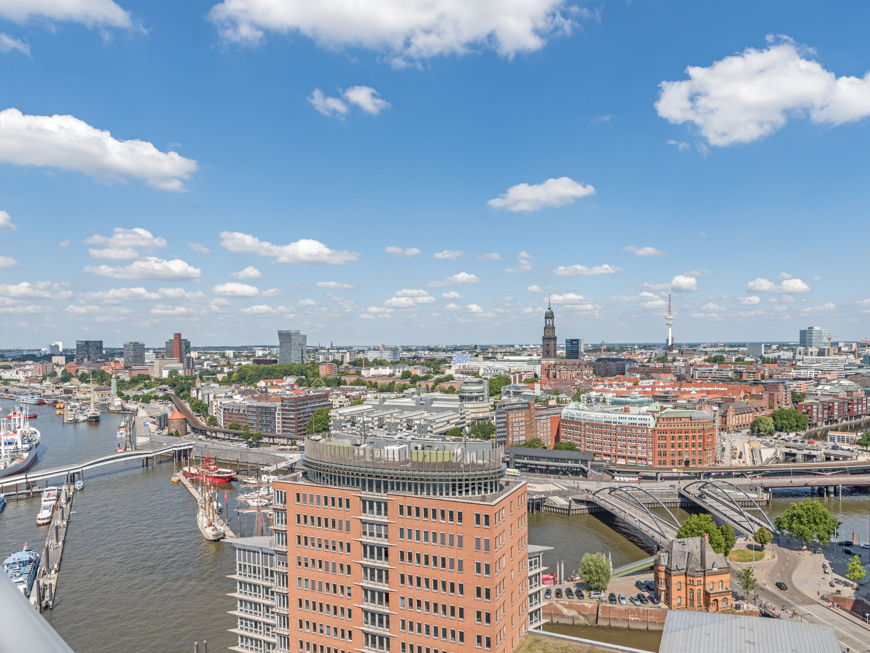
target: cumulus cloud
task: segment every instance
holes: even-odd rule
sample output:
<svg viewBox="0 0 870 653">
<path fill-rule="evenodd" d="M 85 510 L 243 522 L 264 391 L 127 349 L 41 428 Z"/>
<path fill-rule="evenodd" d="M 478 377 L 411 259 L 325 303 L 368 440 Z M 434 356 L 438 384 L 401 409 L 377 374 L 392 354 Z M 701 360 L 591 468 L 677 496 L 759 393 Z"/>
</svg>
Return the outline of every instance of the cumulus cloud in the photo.
<svg viewBox="0 0 870 653">
<path fill-rule="evenodd" d="M 343 93 L 344 98 L 351 104 L 356 106 L 365 112 L 371 115 L 376 115 L 390 106 L 390 103 L 379 97 L 378 91 L 368 86 L 357 85 L 346 89 Z"/>
<path fill-rule="evenodd" d="M 746 306 L 759 304 L 761 299 L 757 296 L 748 296 L 746 297 L 742 297 L 737 299 L 738 303 Z"/>
<path fill-rule="evenodd" d="M 0 52 L 7 52 L 16 51 L 26 55 L 30 55 L 30 49 L 28 44 L 20 40 L 10 36 L 4 33 L 0 33 Z"/>
<path fill-rule="evenodd" d="M 145 181 L 154 188 L 171 191 L 184 190 L 184 183 L 198 167 L 196 161 L 183 157 L 174 151 L 161 152 L 149 142 L 140 140 L 117 140 L 107 131 L 98 129 L 71 115 L 38 116 L 24 114 L 15 107 L 0 111 L 0 161 L 23 166 L 46 166 L 78 171 L 102 180 L 137 178 Z"/>
<path fill-rule="evenodd" d="M 415 247 L 405 248 L 394 246 L 385 246 L 385 252 L 394 255 L 402 257 L 407 258 L 421 254 L 421 249 Z"/>
<path fill-rule="evenodd" d="M 65 299 L 71 297 L 72 295 L 68 288 L 68 284 L 45 281 L 40 281 L 35 283 L 25 282 L 21 282 L 17 284 L 0 284 L 0 297 L 15 299 Z"/>
<path fill-rule="evenodd" d="M 278 306 L 274 307 L 264 304 L 258 304 L 241 309 L 241 312 L 247 314 L 259 315 L 282 314 L 286 314 L 292 312 L 292 309 L 284 306 Z"/>
<path fill-rule="evenodd" d="M 624 249 L 638 256 L 645 257 L 659 257 L 664 255 L 664 252 L 651 246 L 645 246 L 639 247 L 631 245 L 627 245 Z"/>
<path fill-rule="evenodd" d="M 480 280 L 475 274 L 462 272 L 449 276 L 442 280 L 430 282 L 426 285 L 433 287 L 452 285 L 462 285 L 478 283 Z"/>
<path fill-rule="evenodd" d="M 335 97 L 327 96 L 317 87 L 308 98 L 309 103 L 313 106 L 313 108 L 323 115 L 330 117 L 344 117 L 350 109 L 342 99 Z"/>
<path fill-rule="evenodd" d="M 452 311 L 456 311 L 461 310 L 461 306 L 457 304 L 454 303 L 450 303 L 445 306 L 445 310 Z"/>
<path fill-rule="evenodd" d="M 433 254 L 433 258 L 441 260 L 454 260 L 464 256 L 464 252 L 460 250 L 443 250 Z"/>
<path fill-rule="evenodd" d="M 15 230 L 16 226 L 12 222 L 10 214 L 4 210 L 0 210 L 0 231 L 9 230 Z"/>
<path fill-rule="evenodd" d="M 272 296 L 280 294 L 280 290 L 277 289 L 263 290 L 252 285 L 239 282 L 227 282 L 215 285 L 212 289 L 212 292 L 217 295 L 227 297 L 244 297 L 267 296 Z"/>
<path fill-rule="evenodd" d="M 262 274 L 260 270 L 253 266 L 246 266 L 246 267 L 236 272 L 230 274 L 229 276 L 233 278 L 243 280 L 248 279 L 252 279 L 261 278 Z"/>
<path fill-rule="evenodd" d="M 92 257 L 119 260 L 139 258 L 140 250 L 151 250 L 155 248 L 166 246 L 167 242 L 164 238 L 155 236 L 148 230 L 140 227 L 130 229 L 115 227 L 111 236 L 93 235 L 86 239 L 84 243 L 101 246 L 89 249 L 89 253 Z"/>
<path fill-rule="evenodd" d="M 427 304 L 435 302 L 435 298 L 430 295 L 426 290 L 420 289 L 402 289 L 396 291 L 393 296 L 384 303 L 385 306 L 392 308 L 411 308 L 420 304 Z"/>
<path fill-rule="evenodd" d="M 201 269 L 194 267 L 180 259 L 165 260 L 157 257 L 150 256 L 133 262 L 126 266 L 113 266 L 105 265 L 85 267 L 85 271 L 102 276 L 120 279 L 188 280 L 201 278 Z"/>
<path fill-rule="evenodd" d="M 304 298 L 297 301 L 297 305 L 305 307 L 309 307 L 317 305 L 317 301 L 311 298 Z"/>
<path fill-rule="evenodd" d="M 200 299 L 205 295 L 198 291 L 188 291 L 181 288 L 161 288 L 156 291 L 147 290 L 143 287 L 124 287 L 84 293 L 81 297 L 90 302 L 115 303 L 134 301 L 153 301 L 161 299 Z"/>
<path fill-rule="evenodd" d="M 739 54 L 728 56 L 706 67 L 690 66 L 686 69 L 688 80 L 662 82 L 660 95 L 656 105 L 657 114 L 672 123 L 693 123 L 709 144 L 719 147 L 754 141 L 777 131 L 792 117 L 806 115 L 815 123 L 838 125 L 859 120 L 870 115 L 870 72 L 861 77 L 845 76 L 839 77 L 808 57 L 812 52 L 796 45 L 792 40 L 779 37 L 767 37 L 773 44 L 762 50 L 748 48 Z"/>
<path fill-rule="evenodd" d="M 109 27 L 130 28 L 132 24 L 131 15 L 112 0 L 1 0 L 0 5 L 0 16 L 15 22 L 22 23 L 30 19 L 39 18 L 55 21 L 77 22 L 90 27 Z"/>
<path fill-rule="evenodd" d="M 0 269 L 10 269 L 18 265 L 18 261 L 12 257 L 4 256 L 0 255 Z"/>
<path fill-rule="evenodd" d="M 500 254 L 495 252 L 483 254 L 476 257 L 480 260 L 501 260 L 502 258 Z"/>
<path fill-rule="evenodd" d="M 188 315 L 196 312 L 196 309 L 188 306 L 175 306 L 160 304 L 150 308 L 150 313 L 154 315 L 168 315 L 173 316 Z"/>
<path fill-rule="evenodd" d="M 590 267 L 578 264 L 564 266 L 559 266 L 553 270 L 553 273 L 560 276 L 591 276 L 613 274 L 619 271 L 620 268 L 608 264 L 604 264 Z"/>
<path fill-rule="evenodd" d="M 558 207 L 573 203 L 576 199 L 595 194 L 595 187 L 579 183 L 567 177 L 549 178 L 541 184 L 532 185 L 523 183 L 512 186 L 501 196 L 488 201 L 488 205 L 494 208 L 508 210 L 514 212 L 531 212 L 547 207 Z"/>
<path fill-rule="evenodd" d="M 309 239 L 302 239 L 286 245 L 276 245 L 259 239 L 252 235 L 239 232 L 224 231 L 219 234 L 221 246 L 234 253 L 254 254 L 259 256 L 274 257 L 277 263 L 343 264 L 352 261 L 356 261 L 359 257 L 358 253 L 331 249 L 317 240 Z"/>
<path fill-rule="evenodd" d="M 490 48 L 506 57 L 542 48 L 550 36 L 570 32 L 577 17 L 589 14 L 580 8 L 568 7 L 566 0 L 529 0 L 505 3 L 499 0 L 479 0 L 469 3 L 452 0 L 380 0 L 375 7 L 366 2 L 348 2 L 344 0 L 322 0 L 315 2 L 300 0 L 224 0 L 212 8 L 210 15 L 225 40 L 258 44 L 266 31 L 288 34 L 301 33 L 327 49 L 365 48 L 388 54 L 396 65 L 448 54 L 464 54 L 478 47 Z"/>
<path fill-rule="evenodd" d="M 786 293 L 801 293 L 810 292 L 811 288 L 799 278 L 790 278 L 782 279 L 780 283 L 777 283 L 768 279 L 759 277 L 747 283 L 747 290 L 755 292 Z"/>
<path fill-rule="evenodd" d="M 567 293 L 563 294 L 552 294 L 549 299 L 552 304 L 561 304 L 566 305 L 582 303 L 586 301 L 586 298 L 581 295 L 574 293 Z"/>
<path fill-rule="evenodd" d="M 698 289 L 697 278 L 687 275 L 675 275 L 670 282 L 670 286 L 674 291 L 681 292 L 688 292 L 695 291 Z"/>
<path fill-rule="evenodd" d="M 66 313 L 77 314 L 96 314 L 106 309 L 98 305 L 69 305 L 64 309 Z"/>
<path fill-rule="evenodd" d="M 354 286 L 350 284 L 334 281 L 319 281 L 314 284 L 318 287 L 332 289 L 352 289 Z"/>
<path fill-rule="evenodd" d="M 457 299 L 461 298 L 461 294 L 459 292 L 450 290 L 452 291 L 448 291 L 441 293 L 441 297 L 445 299 Z"/>
<path fill-rule="evenodd" d="M 475 314 L 479 314 L 484 312 L 482 308 L 477 304 L 472 304 L 474 303 L 466 305 L 466 309 L 467 309 L 469 313 Z"/>
<path fill-rule="evenodd" d="M 517 258 L 517 263 L 516 267 L 504 269 L 506 273 L 522 273 L 531 271 L 533 267 L 530 260 L 532 258 L 530 254 L 523 250 L 518 253 Z"/>
<path fill-rule="evenodd" d="M 815 306 L 808 306 L 801 309 L 801 312 L 805 314 L 823 313 L 827 313 L 833 311 L 836 307 L 835 303 L 828 302 L 823 304 Z"/>
<path fill-rule="evenodd" d="M 543 290 L 540 286 L 536 285 L 531 285 L 526 289 L 530 292 L 535 293 L 541 293 L 544 291 Z"/>
<path fill-rule="evenodd" d="M 210 249 L 204 245 L 199 243 L 193 242 L 186 243 L 190 249 L 194 251 L 202 254 L 206 254 L 210 253 Z"/>
</svg>

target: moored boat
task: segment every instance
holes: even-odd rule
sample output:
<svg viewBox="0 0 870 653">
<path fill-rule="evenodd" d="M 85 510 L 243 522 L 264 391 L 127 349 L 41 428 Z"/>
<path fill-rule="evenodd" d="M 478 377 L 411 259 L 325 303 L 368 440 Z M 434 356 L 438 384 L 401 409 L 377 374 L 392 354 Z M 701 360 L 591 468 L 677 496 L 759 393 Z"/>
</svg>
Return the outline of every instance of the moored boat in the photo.
<svg viewBox="0 0 870 653">
<path fill-rule="evenodd" d="M 24 549 L 13 554 L 6 558 L 3 563 L 3 569 L 12 581 L 25 596 L 29 596 L 34 581 L 38 570 L 40 558 L 39 554 L 34 551 L 29 550 L 25 544 Z"/>
<path fill-rule="evenodd" d="M 205 459 L 201 465 L 195 466 L 184 466 L 181 470 L 185 477 L 202 480 L 217 482 L 230 482 L 235 478 L 236 472 L 231 469 L 218 467 L 214 462 L 209 459 Z"/>
<path fill-rule="evenodd" d="M 59 495 L 59 488 L 55 487 L 46 487 L 43 491 L 41 501 L 40 510 L 37 515 L 36 520 L 36 525 L 45 525 L 51 523 L 53 515 Z"/>
<path fill-rule="evenodd" d="M 18 402 L 22 404 L 33 405 L 44 405 L 46 402 L 41 396 L 33 394 L 23 395 L 18 398 Z"/>
<path fill-rule="evenodd" d="M 25 472 L 36 461 L 37 455 L 36 448 L 21 452 L 9 453 L 0 453 L 0 477 L 9 476 Z"/>
<path fill-rule="evenodd" d="M 209 512 L 211 511 L 200 508 L 197 513 L 197 525 L 204 538 L 211 541 L 219 541 L 225 537 L 225 532 L 223 528 L 210 517 Z"/>
</svg>

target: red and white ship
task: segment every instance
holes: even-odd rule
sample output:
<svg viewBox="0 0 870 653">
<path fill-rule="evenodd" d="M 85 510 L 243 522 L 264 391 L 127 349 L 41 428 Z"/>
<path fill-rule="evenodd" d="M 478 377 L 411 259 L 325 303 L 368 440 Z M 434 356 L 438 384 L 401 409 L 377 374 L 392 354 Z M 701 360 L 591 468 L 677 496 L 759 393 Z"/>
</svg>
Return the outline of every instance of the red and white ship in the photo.
<svg viewBox="0 0 870 653">
<path fill-rule="evenodd" d="M 231 469 L 218 467 L 211 459 L 207 458 L 199 466 L 184 466 L 181 470 L 185 477 L 196 479 L 217 482 L 230 482 L 236 477 L 236 471 Z"/>
</svg>

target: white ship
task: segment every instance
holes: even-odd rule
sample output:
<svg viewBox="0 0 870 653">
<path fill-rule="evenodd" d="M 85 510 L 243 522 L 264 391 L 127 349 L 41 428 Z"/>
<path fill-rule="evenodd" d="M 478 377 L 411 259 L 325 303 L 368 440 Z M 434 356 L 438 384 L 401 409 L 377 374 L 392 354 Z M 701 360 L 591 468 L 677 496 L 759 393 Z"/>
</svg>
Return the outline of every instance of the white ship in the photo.
<svg viewBox="0 0 870 653">
<path fill-rule="evenodd" d="M 6 416 L 0 419 L 0 442 L 5 445 L 6 453 L 22 453 L 36 448 L 41 440 L 41 432 L 30 424 L 26 412 L 20 408 L 11 410 Z"/>
</svg>

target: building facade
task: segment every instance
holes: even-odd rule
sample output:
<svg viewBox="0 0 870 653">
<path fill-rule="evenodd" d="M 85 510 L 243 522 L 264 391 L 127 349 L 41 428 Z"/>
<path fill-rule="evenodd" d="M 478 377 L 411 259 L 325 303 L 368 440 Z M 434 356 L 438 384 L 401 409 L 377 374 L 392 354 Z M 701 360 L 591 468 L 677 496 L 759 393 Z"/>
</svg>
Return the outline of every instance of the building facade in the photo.
<svg viewBox="0 0 870 653">
<path fill-rule="evenodd" d="M 275 560 L 275 553 L 271 546 L 271 538 L 267 536 L 228 539 L 235 552 L 235 573 L 229 577 L 236 582 L 235 591 L 228 595 L 236 600 L 236 608 L 228 613 L 237 618 L 237 626 L 229 631 L 237 636 L 237 644 L 228 648 L 238 653 L 263 653 L 274 651 L 277 643 L 274 633 L 275 617 L 273 610 L 275 602 L 273 591 Z"/>
<path fill-rule="evenodd" d="M 135 341 L 125 342 L 123 346 L 123 353 L 124 363 L 129 366 L 145 366 L 145 347 L 144 343 Z"/>
<path fill-rule="evenodd" d="M 690 538 L 677 538 L 668 543 L 656 556 L 654 567 L 654 581 L 661 601 L 671 609 L 682 609 L 715 612 L 725 611 L 732 609 L 730 580 L 731 570 L 724 555 L 716 554 L 704 536 Z"/>
<path fill-rule="evenodd" d="M 278 362 L 281 364 L 301 364 L 305 362 L 307 336 L 298 330 L 278 330 L 279 345 Z"/>
<path fill-rule="evenodd" d="M 799 335 L 799 346 L 805 349 L 813 349 L 817 350 L 830 348 L 832 344 L 831 341 L 830 331 L 816 326 L 810 326 L 805 329 L 800 330 Z"/>
<path fill-rule="evenodd" d="M 556 358 L 557 354 L 557 340 L 554 322 L 554 313 L 549 303 L 545 314 L 545 318 L 542 342 L 542 360 L 551 360 Z"/>
<path fill-rule="evenodd" d="M 90 362 L 100 362 L 104 360 L 103 344 L 103 340 L 76 340 L 76 346 L 75 363 Z"/>
<path fill-rule="evenodd" d="M 458 445 L 454 442 L 368 438 L 366 442 L 331 438 L 323 441 L 306 441 L 302 473 L 274 482 L 274 528 L 277 651 L 312 653 L 368 651 L 374 653 L 469 653 L 483 651 L 511 653 L 528 628 L 529 585 L 526 496 L 525 482 L 504 480 L 501 448 L 482 441 Z"/>
<path fill-rule="evenodd" d="M 165 354 L 166 358 L 171 358 L 183 363 L 186 357 L 190 355 L 191 349 L 189 340 L 182 338 L 182 333 L 174 333 L 172 338 L 165 342 Z"/>
<path fill-rule="evenodd" d="M 581 354 L 581 340 L 576 338 L 565 339 L 565 355 L 566 359 L 579 359 Z"/>
</svg>

